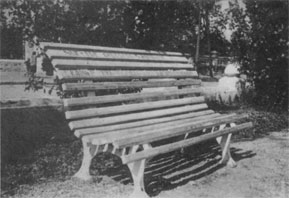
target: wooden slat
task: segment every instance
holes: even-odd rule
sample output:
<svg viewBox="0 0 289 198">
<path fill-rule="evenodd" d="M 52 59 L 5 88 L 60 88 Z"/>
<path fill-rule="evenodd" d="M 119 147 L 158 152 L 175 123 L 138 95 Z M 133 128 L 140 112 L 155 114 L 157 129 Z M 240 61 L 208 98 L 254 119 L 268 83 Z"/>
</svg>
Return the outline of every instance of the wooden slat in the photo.
<svg viewBox="0 0 289 198">
<path fill-rule="evenodd" d="M 201 84 L 201 80 L 195 79 L 188 79 L 184 80 L 179 80 L 159 81 L 142 81 L 122 82 L 109 82 L 89 83 L 66 83 L 62 85 L 62 89 L 65 91 L 77 91 L 81 90 L 82 91 L 90 91 L 95 90 L 93 91 L 100 90 L 116 89 L 129 88 L 144 88 L 163 87 L 167 87 L 184 86 L 199 85 Z"/>
<path fill-rule="evenodd" d="M 108 131 L 101 133 L 95 133 L 90 135 L 88 134 L 82 137 L 85 141 L 89 142 L 93 142 L 95 144 L 104 144 L 113 142 L 120 139 L 123 139 L 123 137 L 127 137 L 129 139 L 139 135 L 142 136 L 144 132 L 145 133 L 152 131 L 161 130 L 167 130 L 175 128 L 177 126 L 182 126 L 186 124 L 190 124 L 191 125 L 203 123 L 205 119 L 209 119 L 226 118 L 225 116 L 221 116 L 217 113 L 213 113 L 213 114 L 204 115 L 200 116 L 190 117 L 182 119 L 178 119 L 159 123 L 155 123 L 148 125 L 141 126 L 137 126 L 132 128 L 118 129 L 112 131 Z M 173 135 L 176 132 L 172 132 Z M 137 122 L 138 124 L 142 122 Z"/>
<path fill-rule="evenodd" d="M 144 54 L 128 53 L 114 52 L 108 51 L 110 52 L 102 51 L 95 51 L 79 50 L 63 49 L 65 50 L 54 49 L 50 49 L 46 51 L 46 53 L 50 59 L 67 59 L 76 60 L 80 59 L 87 60 L 106 60 L 127 61 L 135 61 L 156 62 L 169 62 L 188 63 L 188 59 L 183 56 L 174 56 L 158 55 Z"/>
<path fill-rule="evenodd" d="M 198 110 L 206 109 L 208 105 L 204 104 L 198 104 L 196 105 L 190 105 L 181 107 L 169 108 L 161 110 L 157 110 L 138 113 L 133 113 L 124 115 L 116 116 L 112 116 L 105 118 L 98 118 L 86 119 L 77 121 L 73 121 L 69 123 L 70 128 L 73 130 L 81 128 L 85 128 L 98 126 L 111 124 L 115 123 L 119 123 L 131 121 L 135 121 L 140 120 L 153 118 L 170 115 L 174 115 L 182 113 L 190 112 Z"/>
<path fill-rule="evenodd" d="M 94 108 L 72 111 L 68 111 L 65 113 L 66 119 L 79 119 L 97 116 L 105 116 L 122 113 L 127 113 L 137 111 L 141 111 L 150 110 L 168 107 L 172 107 L 184 105 L 195 104 L 204 102 L 204 97 L 192 97 L 190 98 L 176 99 L 170 100 L 160 101 L 141 103 L 133 104 L 129 104 L 124 106 L 122 105 L 110 107 Z"/>
<path fill-rule="evenodd" d="M 161 128 L 156 128 L 155 130 L 151 130 L 142 134 L 134 134 L 129 137 L 130 138 L 123 139 L 125 138 L 120 138 L 115 142 L 115 146 L 118 147 L 124 147 L 137 144 L 141 144 L 145 142 L 151 142 L 167 138 L 172 137 L 183 134 L 185 132 L 196 131 L 196 129 L 200 130 L 208 126 L 213 126 L 217 124 L 219 125 L 224 123 L 233 122 L 244 118 L 244 115 L 243 117 L 239 115 L 223 115 L 213 118 L 209 118 L 193 124 L 184 122 L 184 124 L 176 125 L 175 126 L 171 128 L 167 127 Z"/>
<path fill-rule="evenodd" d="M 133 122 L 121 124 L 112 125 L 101 127 L 96 127 L 83 129 L 75 130 L 75 133 L 74 133 L 76 137 L 81 137 L 85 135 L 95 134 L 109 132 L 107 131 L 112 131 L 126 129 L 143 126 L 150 125 L 158 123 L 162 123 L 167 122 L 179 120 L 189 118 L 193 118 L 199 116 L 210 115 L 214 114 L 214 111 L 210 110 L 203 110 L 205 111 L 201 111 L 189 113 L 173 116 L 158 118 L 151 119 Z"/>
<path fill-rule="evenodd" d="M 123 80 L 138 79 L 171 78 L 194 78 L 198 77 L 196 71 L 162 71 L 158 70 L 154 71 L 149 71 L 127 70 L 119 70 L 121 71 L 115 70 L 59 70 L 57 73 L 58 78 L 61 80 L 116 80 Z"/>
<path fill-rule="evenodd" d="M 209 115 L 201 116 L 200 115 L 201 119 L 197 118 L 199 117 L 185 119 L 174 121 L 164 126 L 162 123 L 158 124 L 154 124 L 153 126 L 137 127 L 132 129 L 128 129 L 116 131 L 112 131 L 107 133 L 92 135 L 83 136 L 84 140 L 91 142 L 94 144 L 99 145 L 113 142 L 116 147 L 126 147 L 121 145 L 123 142 L 119 143 L 117 142 L 126 139 L 128 140 L 123 144 L 131 144 L 130 139 L 133 141 L 145 141 L 146 143 L 168 138 L 186 134 L 187 133 L 195 132 L 203 130 L 205 128 L 210 128 L 210 127 L 222 124 L 231 123 L 230 118 L 233 118 L 233 121 L 242 119 L 243 118 L 234 114 L 226 115 L 221 115 L 211 114 Z M 137 140 L 139 136 L 141 139 Z"/>
<path fill-rule="evenodd" d="M 191 64 L 185 63 L 187 64 L 181 63 L 170 63 L 148 62 L 139 62 L 117 61 L 109 61 L 87 60 L 81 60 L 59 59 L 55 59 L 55 57 L 52 61 L 53 66 L 59 69 L 112 69 L 155 69 L 153 70 L 162 69 L 187 69 L 191 70 L 195 68 Z"/>
<path fill-rule="evenodd" d="M 125 164 L 135 161 L 148 158 L 164 153 L 170 152 L 179 148 L 190 146 L 204 141 L 228 134 L 237 132 L 244 129 L 249 128 L 253 126 L 251 122 L 241 124 L 235 127 L 217 131 L 213 133 L 207 134 L 192 138 L 193 139 L 188 139 L 170 144 L 161 146 L 154 148 L 149 149 L 133 154 L 122 156 L 122 162 Z"/>
<path fill-rule="evenodd" d="M 84 105 L 96 105 L 112 103 L 121 102 L 126 102 L 141 99 L 150 99 L 164 97 L 169 97 L 180 96 L 199 93 L 201 92 L 201 90 L 197 88 L 190 88 L 188 89 L 183 89 L 171 91 L 165 90 L 160 93 L 153 92 L 149 93 L 150 92 L 144 93 L 134 93 L 130 94 L 112 95 L 103 96 L 91 97 L 79 98 L 63 99 L 64 105 L 66 107 L 70 107 Z"/>
<path fill-rule="evenodd" d="M 151 127 L 153 128 L 147 127 L 141 127 L 130 130 L 123 130 L 119 132 L 118 131 L 110 133 L 104 134 L 102 136 L 98 136 L 92 140 L 92 144 L 103 144 L 106 142 L 114 142 L 115 147 L 124 147 L 127 145 L 138 144 L 138 142 L 153 142 L 159 140 L 177 136 L 180 135 L 184 135 L 185 133 L 196 132 L 208 127 L 218 125 L 233 122 L 243 118 L 237 115 L 233 114 L 231 115 L 217 115 L 219 116 L 212 115 L 208 115 L 206 120 L 205 116 L 202 116 L 202 119 L 195 118 L 191 119 L 185 119 L 171 123 L 166 126 L 161 125 L 161 128 L 157 124 Z M 124 139 L 128 141 L 123 142 Z M 83 138 L 87 138 L 85 135 Z"/>
<path fill-rule="evenodd" d="M 44 50 L 53 49 L 66 50 L 64 49 L 77 50 L 84 50 L 101 51 L 105 51 L 110 52 L 108 51 L 115 52 L 130 53 L 147 54 L 164 55 L 183 56 L 183 54 L 179 52 L 173 52 L 145 50 L 136 49 L 124 48 L 116 48 L 112 47 L 96 46 L 87 45 L 71 44 L 56 43 L 46 42 L 41 42 L 40 45 Z"/>
</svg>

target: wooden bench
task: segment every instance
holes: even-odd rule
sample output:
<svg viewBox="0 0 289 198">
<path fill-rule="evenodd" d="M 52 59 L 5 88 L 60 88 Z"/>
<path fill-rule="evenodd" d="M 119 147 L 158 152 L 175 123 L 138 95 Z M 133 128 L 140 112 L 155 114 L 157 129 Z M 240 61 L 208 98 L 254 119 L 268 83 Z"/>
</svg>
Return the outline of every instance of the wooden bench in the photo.
<svg viewBox="0 0 289 198">
<path fill-rule="evenodd" d="M 69 126 L 76 136 L 81 138 L 83 146 L 83 159 L 81 167 L 75 176 L 84 180 L 91 179 L 89 171 L 92 158 L 100 152 L 110 152 L 119 156 L 124 164 L 128 164 L 134 183 L 134 191 L 130 197 L 147 197 L 144 187 L 143 179 L 146 161 L 152 157 L 196 144 L 216 137 L 222 149 L 222 158 L 220 163 L 226 163 L 231 166 L 236 165 L 230 154 L 229 146 L 231 134 L 253 126 L 250 122 L 237 125 L 233 124 L 247 116 L 233 114 L 227 115 L 222 115 L 209 109 L 199 89 L 200 83 L 196 72 L 185 56 L 180 53 L 150 51 L 131 49 L 51 43 L 41 43 L 41 47 L 50 59 L 55 70 L 55 74 L 60 81 L 66 98 L 63 99 L 66 119 L 69 120 Z M 156 144 L 152 147 L 153 142 L 175 137 L 175 142 Z M 201 135 L 194 137 L 189 136 L 201 131 Z"/>
</svg>

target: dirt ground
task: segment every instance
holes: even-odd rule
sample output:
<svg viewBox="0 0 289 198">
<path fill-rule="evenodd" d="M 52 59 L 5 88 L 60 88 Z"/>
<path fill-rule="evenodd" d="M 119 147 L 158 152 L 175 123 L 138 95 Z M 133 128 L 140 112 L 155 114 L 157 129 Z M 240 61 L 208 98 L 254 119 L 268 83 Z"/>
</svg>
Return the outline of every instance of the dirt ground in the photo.
<svg viewBox="0 0 289 198">
<path fill-rule="evenodd" d="M 166 197 L 205 197 L 216 198 L 223 197 L 230 198 L 245 197 L 284 198 L 289 197 L 289 165 L 288 161 L 289 151 L 289 139 L 288 132 L 284 130 L 284 132 L 274 132 L 264 138 L 253 141 L 241 142 L 235 143 L 232 145 L 235 158 L 238 163 L 238 167 L 231 169 L 233 168 L 224 167 L 209 175 L 194 181 L 191 181 L 187 184 L 171 191 L 162 192 L 159 197 L 165 198 Z"/>
<path fill-rule="evenodd" d="M 187 149 L 185 155 L 180 155 L 173 153 L 154 158 L 148 165 L 146 169 L 145 181 L 148 193 L 152 196 L 158 198 L 185 198 L 189 197 L 216 198 L 246 198 L 250 197 L 263 198 L 285 198 L 289 196 L 289 165 L 288 161 L 289 151 L 289 137 L 287 129 L 280 132 L 272 132 L 268 136 L 251 141 L 236 142 L 232 144 L 232 155 L 239 165 L 235 168 L 231 168 L 219 165 L 220 151 L 214 144 L 208 144 L 209 148 L 205 150 L 199 150 L 206 145 L 200 145 Z M 2 194 L 2 197 L 25 197 L 29 198 L 34 197 L 48 198 L 53 197 L 110 197 L 127 197 L 132 190 L 132 182 L 127 167 L 120 164 L 118 159 L 111 160 L 111 156 L 104 156 L 96 157 L 92 167 L 92 173 L 94 176 L 94 180 L 90 182 L 85 182 L 79 181 L 68 176 L 64 178 L 58 177 L 39 178 L 37 182 L 32 185 L 25 182 L 19 186 L 16 193 L 13 196 Z M 58 152 L 67 152 L 64 150 L 58 150 Z M 103 167 L 99 164 L 104 164 Z"/>
</svg>

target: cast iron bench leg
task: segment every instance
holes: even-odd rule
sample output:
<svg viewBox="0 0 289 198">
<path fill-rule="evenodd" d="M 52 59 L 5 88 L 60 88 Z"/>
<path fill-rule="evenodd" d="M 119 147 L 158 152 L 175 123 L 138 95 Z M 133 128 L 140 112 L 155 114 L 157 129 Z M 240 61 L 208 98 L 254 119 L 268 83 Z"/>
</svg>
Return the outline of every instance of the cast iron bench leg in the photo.
<svg viewBox="0 0 289 198">
<path fill-rule="evenodd" d="M 98 146 L 94 145 L 91 144 L 87 142 L 82 139 L 83 151 L 83 158 L 81 166 L 77 173 L 73 176 L 73 177 L 86 181 L 92 179 L 92 177 L 89 172 L 91 161 L 95 155 L 96 155 L 98 150 Z"/>
<path fill-rule="evenodd" d="M 236 162 L 235 162 L 231 156 L 230 147 L 230 142 L 232 134 L 228 134 L 221 137 L 216 138 L 216 139 L 218 143 L 221 147 L 222 153 L 222 158 L 219 163 L 222 164 L 226 164 L 230 167 L 232 167 L 232 168 L 237 166 Z M 221 124 L 219 130 L 223 130 L 226 126 L 224 123 L 222 126 Z M 230 127 L 232 127 L 236 126 L 236 124 L 231 122 Z M 212 132 L 214 131 L 214 127 L 213 126 Z"/>
<path fill-rule="evenodd" d="M 133 192 L 130 196 L 130 198 L 147 198 L 149 197 L 145 191 L 144 182 L 144 174 L 145 166 L 147 159 L 144 159 L 136 161 L 129 163 L 128 162 L 128 166 L 132 176 L 134 184 L 134 188 Z M 130 148 L 129 154 L 136 153 L 136 152 L 140 146 L 137 145 Z M 148 144 L 144 144 L 143 147 L 144 151 L 145 150 L 152 147 Z"/>
</svg>

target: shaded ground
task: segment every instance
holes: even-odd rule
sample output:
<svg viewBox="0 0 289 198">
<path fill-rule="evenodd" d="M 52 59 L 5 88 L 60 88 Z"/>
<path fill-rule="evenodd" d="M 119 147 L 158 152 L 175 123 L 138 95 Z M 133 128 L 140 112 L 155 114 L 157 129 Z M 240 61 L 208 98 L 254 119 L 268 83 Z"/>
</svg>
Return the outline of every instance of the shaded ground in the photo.
<svg viewBox="0 0 289 198">
<path fill-rule="evenodd" d="M 233 148 L 234 157 L 238 162 L 238 167 L 233 169 L 229 168 L 222 168 L 211 174 L 210 175 L 191 182 L 192 185 L 185 185 L 171 191 L 164 192 L 158 197 L 188 197 L 193 195 L 193 197 L 212 197 L 216 198 L 223 197 L 271 197 L 273 198 L 280 197 L 284 198 L 289 196 L 289 168 L 288 163 L 289 149 L 289 139 L 288 132 L 284 130 L 282 133 L 278 132 L 272 133 L 267 137 L 253 141 L 234 143 Z"/>
<path fill-rule="evenodd" d="M 122 165 L 117 157 L 107 154 L 98 155 L 94 160 L 90 171 L 94 177 L 94 182 L 82 182 L 70 178 L 80 166 L 82 155 L 80 141 L 73 136 L 61 112 L 56 109 L 45 109 L 10 109 L 2 110 L 1 139 L 1 197 L 93 197 L 127 197 L 132 190 L 132 181 L 127 167 Z M 218 198 L 223 197 L 227 198 L 244 197 L 278 197 L 283 198 L 288 197 L 289 181 L 288 164 L 289 148 L 289 138 L 287 129 L 280 132 L 269 133 L 262 138 L 250 137 L 251 141 L 236 142 L 232 144 L 233 156 L 238 163 L 238 167 L 233 169 L 218 165 L 220 157 L 220 151 L 216 144 L 209 142 L 186 149 L 185 155 L 180 155 L 179 151 L 155 157 L 147 166 L 145 180 L 148 193 L 152 196 L 161 198 L 210 197 Z M 262 123 L 259 119 L 263 114 L 250 113 L 257 121 L 255 125 L 258 130 L 258 124 Z M 270 129 L 270 124 L 266 128 Z"/>
<path fill-rule="evenodd" d="M 238 163 L 238 167 L 234 168 L 223 167 L 218 165 L 219 153 L 215 146 L 211 146 L 210 150 L 202 151 L 194 151 L 198 147 L 187 149 L 187 155 L 178 157 L 174 154 L 159 157 L 151 162 L 146 170 L 146 182 L 147 190 L 150 194 L 160 198 L 212 197 L 216 198 L 223 197 L 245 197 L 284 198 L 288 197 L 289 190 L 288 157 L 289 137 L 287 131 L 275 132 L 264 138 L 253 141 L 234 143 L 232 149 L 234 157 Z M 91 171 L 95 176 L 93 182 L 83 182 L 66 177 L 61 176 L 49 178 L 39 178 L 37 182 L 32 185 L 26 184 L 19 185 L 12 197 L 127 197 L 132 190 L 132 184 L 129 174 L 128 169 L 120 164 L 118 160 L 108 155 L 97 156 Z M 8 193 L 2 197 L 9 197 Z M 53 167 L 63 169 L 63 164 L 62 167 Z"/>
</svg>

